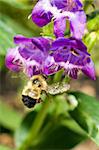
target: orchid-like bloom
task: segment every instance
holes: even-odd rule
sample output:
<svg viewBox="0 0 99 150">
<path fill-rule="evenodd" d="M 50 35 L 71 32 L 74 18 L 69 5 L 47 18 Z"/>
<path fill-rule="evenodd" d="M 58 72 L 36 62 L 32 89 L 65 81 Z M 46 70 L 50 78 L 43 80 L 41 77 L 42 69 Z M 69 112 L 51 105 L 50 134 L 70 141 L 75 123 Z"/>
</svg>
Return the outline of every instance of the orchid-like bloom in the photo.
<svg viewBox="0 0 99 150">
<path fill-rule="evenodd" d="M 43 70 L 43 74 L 51 74 L 55 73 L 58 69 L 58 67 L 54 60 L 52 56 L 49 55 L 49 52 L 52 41 L 51 39 L 47 39 L 42 37 L 34 38 L 27 38 L 23 36 L 19 35 L 15 37 L 14 38 L 14 43 L 19 45 L 15 48 L 11 49 L 9 49 L 7 54 L 6 57 L 5 62 L 7 67 L 11 70 L 15 72 L 23 71 L 27 76 L 32 77 L 32 76 L 37 74 L 41 74 Z M 54 71 L 53 69 L 54 67 Z"/>
<path fill-rule="evenodd" d="M 93 63 L 88 52 L 86 47 L 81 41 L 74 38 L 69 38 L 67 39 L 62 37 L 58 38 L 54 41 L 53 41 L 50 39 L 45 38 L 41 37 L 37 38 L 27 38 L 19 35 L 14 38 L 15 44 L 17 44 L 19 45 L 15 48 L 11 49 L 10 48 L 6 57 L 6 66 L 11 70 L 17 72 L 21 71 L 25 72 L 27 76 L 32 77 L 33 75 L 40 74 L 49 75 L 54 74 L 61 69 L 64 69 L 64 73 L 75 79 L 77 78 L 78 71 L 80 70 L 92 79 L 94 80 L 95 78 L 94 64 Z"/>
<path fill-rule="evenodd" d="M 55 39 L 57 40 L 52 43 L 52 48 L 50 49 L 54 52 L 52 52 L 52 56 L 54 57 L 55 62 L 57 62 L 61 68 L 64 68 L 65 72 L 65 74 L 67 74 L 71 77 L 75 79 L 77 79 L 77 75 L 79 70 L 81 70 L 81 71 L 92 79 L 95 80 L 95 73 L 93 61 L 91 60 L 90 55 L 87 51 L 87 49 L 85 45 L 83 44 L 81 40 L 76 40 L 78 39 L 72 38 L 73 37 L 67 39 L 62 37 L 61 37 L 57 39 Z"/>
<path fill-rule="evenodd" d="M 69 20 L 70 24 L 71 37 L 72 36 L 73 36 L 78 39 L 81 39 L 84 34 L 84 32 L 86 24 L 86 16 L 82 8 L 82 5 L 80 1 L 78 0 L 39 0 L 37 4 L 35 6 L 32 12 L 32 18 L 33 22 L 39 26 L 40 27 L 42 27 L 46 25 L 51 22 L 52 18 L 54 22 L 54 32 L 57 38 L 58 37 L 63 37 L 66 29 L 66 20 Z"/>
</svg>

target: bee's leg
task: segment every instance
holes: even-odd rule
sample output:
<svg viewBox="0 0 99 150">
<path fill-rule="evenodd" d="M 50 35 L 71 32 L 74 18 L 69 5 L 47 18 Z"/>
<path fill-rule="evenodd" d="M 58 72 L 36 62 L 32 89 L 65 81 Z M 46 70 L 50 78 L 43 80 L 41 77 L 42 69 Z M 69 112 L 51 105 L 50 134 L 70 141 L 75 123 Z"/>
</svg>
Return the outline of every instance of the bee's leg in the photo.
<svg viewBox="0 0 99 150">
<path fill-rule="evenodd" d="M 42 74 L 44 75 L 42 76 L 46 79 L 45 80 L 47 79 L 47 75 Z"/>
<path fill-rule="evenodd" d="M 44 101 L 40 98 L 35 101 L 38 103 L 40 103 Z"/>
</svg>

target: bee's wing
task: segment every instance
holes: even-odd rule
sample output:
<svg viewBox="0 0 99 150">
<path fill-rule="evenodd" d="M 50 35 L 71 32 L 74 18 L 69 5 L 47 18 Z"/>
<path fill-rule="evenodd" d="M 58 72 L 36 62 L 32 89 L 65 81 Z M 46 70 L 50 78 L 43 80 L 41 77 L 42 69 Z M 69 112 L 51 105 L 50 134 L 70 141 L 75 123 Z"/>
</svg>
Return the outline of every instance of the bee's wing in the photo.
<svg viewBox="0 0 99 150">
<path fill-rule="evenodd" d="M 47 93 L 52 94 L 50 95 L 54 95 L 66 92 L 67 91 L 70 89 L 70 85 L 64 82 L 61 82 L 61 84 L 57 83 L 53 84 L 48 86 Z"/>
</svg>

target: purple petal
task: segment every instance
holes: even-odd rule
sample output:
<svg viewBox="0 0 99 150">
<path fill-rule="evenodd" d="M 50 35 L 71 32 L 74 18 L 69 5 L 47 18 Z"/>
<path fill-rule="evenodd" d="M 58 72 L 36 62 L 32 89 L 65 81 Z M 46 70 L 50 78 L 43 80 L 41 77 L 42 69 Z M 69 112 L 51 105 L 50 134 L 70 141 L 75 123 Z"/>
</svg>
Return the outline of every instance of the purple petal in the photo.
<svg viewBox="0 0 99 150">
<path fill-rule="evenodd" d="M 67 61 L 66 63 L 64 62 L 60 62 L 59 64 L 63 69 L 64 67 L 65 73 L 66 74 L 71 77 L 75 79 L 77 79 L 77 75 L 79 70 L 79 66 L 77 66 L 73 64 L 72 64 Z"/>
<path fill-rule="evenodd" d="M 66 46 L 66 48 L 68 44 L 69 46 L 71 41 L 69 41 L 71 40 L 63 37 L 59 37 L 61 38 L 57 38 L 52 44 L 52 46 L 51 50 L 55 50 L 59 48 L 59 47 L 63 47 Z"/>
<path fill-rule="evenodd" d="M 80 49 L 82 51 L 86 52 L 87 55 L 88 53 L 87 52 L 87 48 L 83 43 L 81 40 L 78 40 L 72 37 L 70 38 L 59 37 L 61 38 L 57 38 L 52 44 L 52 46 L 51 50 L 55 50 L 59 48 L 60 47 L 64 47 L 66 50 L 67 47 L 71 47 L 72 45 L 72 48 Z"/>
<path fill-rule="evenodd" d="M 81 40 L 79 40 L 72 38 L 67 39 L 63 38 L 58 38 L 57 40 L 53 42 L 52 46 L 52 50 L 53 50 L 51 54 L 54 58 L 55 62 L 57 62 L 59 64 L 60 68 L 64 68 L 65 69 L 65 73 L 69 75 L 71 77 L 75 79 L 77 78 L 77 74 L 79 70 L 81 70 L 88 76 L 93 79 L 95 79 L 95 73 L 93 64 L 91 58 L 90 60 L 90 55 L 87 51 L 85 46 L 84 45 Z M 80 48 L 81 45 L 81 50 Z"/>
<path fill-rule="evenodd" d="M 95 74 L 95 70 L 93 61 L 90 59 L 90 62 L 87 64 L 82 68 L 82 72 L 86 74 L 88 76 L 93 80 L 95 80 L 96 79 Z"/>
<path fill-rule="evenodd" d="M 76 11 L 82 8 L 82 5 L 80 1 L 78 0 L 51 0 L 51 3 L 54 7 L 55 5 L 58 9 L 62 9 L 68 11 L 75 11 L 76 9 Z"/>
<path fill-rule="evenodd" d="M 15 44 L 19 44 L 31 42 L 31 38 L 27 38 L 21 35 L 18 35 L 14 37 L 14 42 Z"/>
<path fill-rule="evenodd" d="M 21 56 L 25 59 L 28 59 L 33 60 L 33 59 L 39 62 L 40 63 L 45 60 L 46 55 L 48 55 L 48 52 L 51 46 L 52 40 L 52 39 L 40 37 L 36 38 L 27 38 L 23 36 L 19 35 L 14 37 L 15 43 L 20 44 L 19 47 L 19 52 Z"/>
<path fill-rule="evenodd" d="M 74 68 L 70 70 L 69 75 L 71 78 L 77 79 L 79 69 L 78 68 Z M 65 73 L 66 73 L 66 72 L 65 71 Z"/>
<path fill-rule="evenodd" d="M 54 74 L 59 70 L 59 65 L 57 64 L 52 56 L 48 56 L 45 61 L 43 65 L 42 71 L 45 75 L 49 75 Z"/>
<path fill-rule="evenodd" d="M 35 6 L 32 12 L 32 19 L 34 23 L 41 27 L 45 26 L 46 25 L 51 21 L 52 17 L 52 13 L 50 11 L 50 7 L 52 7 L 49 0 L 44 1 L 46 0 L 40 0 Z"/>
<path fill-rule="evenodd" d="M 83 7 L 83 5 L 80 0 L 75 0 L 79 7 Z"/>
<path fill-rule="evenodd" d="M 86 52 L 88 55 L 87 50 L 87 48 L 85 44 L 80 40 L 78 39 L 76 39 L 73 37 L 68 38 L 71 40 L 71 44 L 73 48 L 76 48 L 81 50 L 82 51 Z"/>
<path fill-rule="evenodd" d="M 39 49 L 44 52 L 50 51 L 49 50 L 51 46 L 52 40 L 52 39 L 40 37 L 36 38 L 32 38 L 32 43 Z"/>
<path fill-rule="evenodd" d="M 26 63 L 24 71 L 28 77 L 32 77 L 34 75 L 40 74 L 40 69 L 41 71 L 40 65 L 37 61 L 33 60 L 29 61 L 31 60 L 27 60 Z"/>
<path fill-rule="evenodd" d="M 68 5 L 71 5 L 69 6 L 69 10 L 72 9 L 70 10 L 74 12 L 80 10 L 81 10 L 83 6 L 81 2 L 82 1 L 76 0 L 67 0 L 69 1 Z M 70 3 L 71 4 L 69 4 L 69 3 Z"/>
<path fill-rule="evenodd" d="M 41 37 L 37 38 L 27 38 L 21 35 L 18 35 L 14 37 L 14 43 L 17 44 L 28 45 L 26 44 L 31 45 L 32 50 L 34 48 L 32 47 L 37 47 L 37 48 L 42 50 L 43 51 L 44 51 L 50 47 L 50 41 L 52 40 Z"/>
<path fill-rule="evenodd" d="M 56 37 L 64 37 L 64 33 L 66 29 L 66 17 L 61 17 L 56 19 L 55 18 L 54 25 L 54 33 Z"/>
<path fill-rule="evenodd" d="M 19 52 L 22 57 L 27 60 L 27 59 L 32 60 L 34 60 L 40 63 L 42 63 L 42 62 L 45 58 L 46 54 L 45 56 L 44 54 L 41 50 L 37 48 L 33 45 L 31 44 L 26 44 L 28 45 L 23 45 L 19 47 Z"/>
<path fill-rule="evenodd" d="M 18 47 L 12 49 L 11 50 L 10 48 L 6 56 L 5 61 L 5 65 L 6 63 L 7 68 L 15 72 L 19 72 L 22 68 L 24 60 L 23 60 L 18 51 Z"/>
<path fill-rule="evenodd" d="M 6 65 L 10 70 L 15 71 L 23 71 L 26 75 L 30 77 L 36 74 L 40 74 L 42 71 L 43 66 L 41 66 L 45 63 L 45 59 L 49 56 L 49 51 L 51 46 L 52 40 L 52 39 L 40 37 L 36 38 L 27 38 L 21 35 L 19 35 L 14 37 L 14 40 L 16 44 L 19 44 L 19 46 L 14 49 L 10 49 L 6 57 Z"/>
<path fill-rule="evenodd" d="M 73 36 L 78 39 L 81 39 L 84 34 L 84 32 L 86 24 L 86 16 L 84 12 L 85 11 L 80 11 L 76 12 L 74 13 L 76 14 L 69 16 L 70 24 L 70 28 L 72 36 Z"/>
<path fill-rule="evenodd" d="M 62 1 L 58 0 L 51 0 L 51 4 L 55 7 L 55 5 L 58 9 L 62 9 L 65 8 L 67 4 L 67 0 L 60 0 Z"/>
</svg>

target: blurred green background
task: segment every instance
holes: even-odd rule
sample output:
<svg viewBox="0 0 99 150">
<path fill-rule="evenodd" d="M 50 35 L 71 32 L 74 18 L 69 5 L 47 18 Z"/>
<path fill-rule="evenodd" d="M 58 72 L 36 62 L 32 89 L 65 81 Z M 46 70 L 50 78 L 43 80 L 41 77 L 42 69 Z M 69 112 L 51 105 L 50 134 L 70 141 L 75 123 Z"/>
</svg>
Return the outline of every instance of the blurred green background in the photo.
<svg viewBox="0 0 99 150">
<path fill-rule="evenodd" d="M 99 134 L 97 130 L 96 131 L 96 126 L 92 124 L 92 129 L 89 123 L 94 120 L 95 116 L 99 117 L 97 115 L 99 111 L 99 107 L 97 107 L 97 111 L 92 114 L 89 113 L 85 119 L 82 114 L 78 117 L 83 119 L 79 121 L 75 117 L 77 113 L 82 110 L 82 105 L 78 109 L 73 112 L 75 115 L 74 117 L 71 111 L 70 115 L 75 119 L 72 121 L 66 113 L 68 109 L 64 101 L 64 95 L 57 96 L 53 98 L 55 101 L 50 103 L 51 106 L 48 110 L 46 119 L 42 114 L 41 117 L 42 121 L 42 128 L 39 128 L 39 122 L 35 120 L 36 126 L 34 126 L 43 132 L 37 131 L 39 134 L 34 137 L 35 142 L 30 145 L 32 139 L 31 135 L 28 135 L 30 126 L 32 126 L 34 119 L 38 117 L 40 119 L 39 115 L 39 111 L 44 114 L 41 107 L 46 107 L 44 106 L 38 106 L 32 111 L 24 107 L 21 101 L 21 92 L 26 81 L 24 75 L 18 75 L 9 71 L 5 66 L 5 56 L 8 48 L 16 46 L 13 43 L 13 37 L 17 34 L 21 34 L 28 37 L 38 36 L 42 33 L 42 29 L 38 28 L 28 17 L 31 13 L 33 7 L 36 3 L 36 0 L 0 0 L 0 134 L 0 150 L 10 150 L 20 146 L 19 150 L 31 150 L 38 149 L 36 150 L 45 149 L 58 149 L 63 150 L 66 146 L 66 149 L 70 149 L 81 150 L 82 147 L 85 150 L 88 146 L 90 150 L 94 150 L 97 149 L 97 146 L 88 140 L 87 144 L 80 147 L 74 148 L 73 147 L 80 142 L 90 138 L 97 143 L 99 143 L 99 136 L 96 137 L 96 133 Z M 80 90 L 80 91 L 95 97 L 99 100 L 99 14 L 98 7 L 99 9 L 99 4 L 98 0 L 94 1 L 94 7 L 89 3 L 93 3 L 93 0 L 89 1 L 83 0 L 85 5 L 84 4 L 84 8 L 87 14 L 88 21 L 87 25 L 88 29 L 88 33 L 85 36 L 83 40 L 86 44 L 91 54 L 93 60 L 95 64 L 97 80 L 96 81 L 92 81 L 83 75 L 80 75 L 78 80 L 71 80 L 71 90 Z M 87 109 L 86 105 L 90 105 L 93 107 L 87 108 L 90 110 L 99 105 L 98 103 L 94 105 L 93 103 L 91 104 L 89 103 L 84 105 L 85 108 L 84 112 L 88 113 Z M 27 145 L 24 149 L 24 141 L 25 137 L 31 137 L 29 142 L 29 138 L 26 138 Z M 88 125 L 85 121 L 90 115 L 92 118 L 88 120 Z M 62 119 L 62 124 L 58 127 L 58 122 Z M 82 129 L 84 129 L 88 134 L 87 136 L 83 133 Z M 97 123 L 99 123 L 99 119 L 95 119 Z M 64 118 L 69 121 L 64 122 Z M 90 102 L 91 97 L 87 98 Z M 52 120 L 52 124 L 48 123 Z M 86 125 L 87 124 L 88 132 L 87 132 Z M 77 125 L 80 124 L 80 127 Z M 75 95 L 74 93 L 71 94 Z M 76 120 L 77 122 L 73 121 Z M 68 108 L 71 109 L 71 107 Z"/>
</svg>

